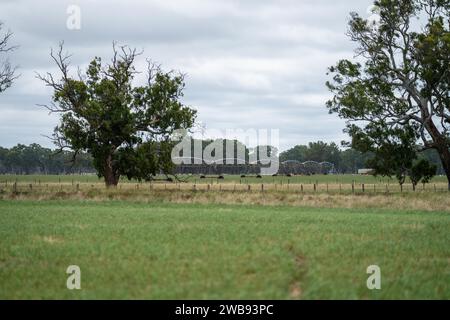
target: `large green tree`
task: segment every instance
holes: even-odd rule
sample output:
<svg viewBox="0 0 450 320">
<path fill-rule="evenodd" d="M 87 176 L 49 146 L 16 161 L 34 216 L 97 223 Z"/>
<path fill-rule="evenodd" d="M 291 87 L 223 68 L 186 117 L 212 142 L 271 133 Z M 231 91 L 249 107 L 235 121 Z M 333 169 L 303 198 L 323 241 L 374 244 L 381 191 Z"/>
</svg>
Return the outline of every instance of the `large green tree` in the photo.
<svg viewBox="0 0 450 320">
<path fill-rule="evenodd" d="M 328 103 L 329 110 L 348 120 L 347 131 L 352 138 L 353 146 L 368 148 L 376 153 L 385 151 L 387 147 L 403 143 L 403 148 L 414 149 L 419 141 L 420 147 L 418 151 L 433 149 L 437 151 L 450 184 L 450 97 L 449 93 L 450 79 L 450 2 L 446 0 L 380 0 L 375 2 L 380 19 L 379 24 L 375 25 L 355 13 L 351 14 L 348 35 L 358 46 L 355 61 L 342 60 L 329 69 L 333 79 L 326 84 L 335 95 Z"/>
<path fill-rule="evenodd" d="M 175 130 L 191 128 L 195 120 L 196 111 L 180 102 L 185 84 L 183 75 L 172 72 L 163 72 L 160 67 L 149 61 L 145 85 L 134 85 L 136 71 L 134 66 L 136 58 L 140 53 L 126 46 L 118 47 L 113 43 L 113 59 L 105 65 L 99 57 L 94 58 L 83 75 L 79 69 L 76 77 L 72 76 L 69 69 L 69 55 L 63 52 L 63 44 L 60 44 L 59 51 L 50 53 L 60 72 L 59 78 L 49 73 L 37 77 L 54 90 L 53 101 L 50 105 L 44 105 L 52 112 L 60 114 L 60 124 L 54 129 L 53 140 L 60 149 L 68 148 L 76 152 L 85 151 L 91 154 L 99 176 L 104 178 L 107 186 L 117 186 L 120 176 L 124 175 L 129 178 L 148 179 L 161 172 L 169 173 L 173 166 L 170 157 L 173 144 L 171 136 Z"/>
</svg>

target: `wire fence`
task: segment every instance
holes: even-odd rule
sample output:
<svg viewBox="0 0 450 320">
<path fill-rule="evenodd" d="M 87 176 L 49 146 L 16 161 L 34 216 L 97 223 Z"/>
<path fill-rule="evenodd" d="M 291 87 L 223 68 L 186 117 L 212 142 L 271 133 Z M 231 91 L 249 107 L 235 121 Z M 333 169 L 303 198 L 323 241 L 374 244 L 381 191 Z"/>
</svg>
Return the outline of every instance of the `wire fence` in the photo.
<svg viewBox="0 0 450 320">
<path fill-rule="evenodd" d="M 168 191 L 172 192 L 176 191 L 223 192 L 278 192 L 301 193 L 356 194 L 378 194 L 422 192 L 448 192 L 448 184 L 442 183 L 420 184 L 414 189 L 411 184 L 407 184 L 403 185 L 387 183 L 320 183 L 316 182 L 299 184 L 287 182 L 275 183 L 249 183 L 245 181 L 223 183 L 219 182 L 196 181 L 192 182 L 162 182 L 122 183 L 114 188 L 107 188 L 103 182 L 82 182 L 73 180 L 72 182 L 42 182 L 37 180 L 33 182 L 28 182 L 10 181 L 0 181 L 0 193 L 35 193 L 64 192 L 69 193 L 78 192 L 114 190 L 119 191 L 121 190 L 129 192 L 134 191 Z"/>
</svg>

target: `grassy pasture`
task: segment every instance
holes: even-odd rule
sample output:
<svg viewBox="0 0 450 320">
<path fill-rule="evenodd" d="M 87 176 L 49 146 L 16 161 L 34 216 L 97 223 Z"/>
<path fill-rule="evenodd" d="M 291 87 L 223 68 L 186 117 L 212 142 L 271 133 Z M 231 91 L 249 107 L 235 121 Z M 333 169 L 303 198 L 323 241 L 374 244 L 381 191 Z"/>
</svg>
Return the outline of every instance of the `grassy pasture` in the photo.
<svg viewBox="0 0 450 320">
<path fill-rule="evenodd" d="M 225 180 L 190 178 L 187 183 L 144 183 L 121 181 L 118 188 L 108 190 L 96 176 L 0 176 L 0 299 L 31 298 L 207 299 L 363 299 L 426 298 L 450 299 L 450 199 L 444 178 L 438 177 L 429 185 L 414 192 L 407 185 L 401 193 L 395 181 L 367 176 L 333 176 L 241 178 L 237 176 L 226 176 Z M 65 269 L 73 263 L 82 268 L 82 290 L 73 292 L 65 288 Z M 382 272 L 382 291 L 371 291 L 366 288 L 366 267 L 372 264 L 380 265 Z"/>
<path fill-rule="evenodd" d="M 407 183 L 401 188 L 395 179 L 379 177 L 354 175 L 316 175 L 312 176 L 295 176 L 291 177 L 283 176 L 258 178 L 254 177 L 226 176 L 223 180 L 216 177 L 209 177 L 202 179 L 198 176 L 182 176 L 180 181 L 168 182 L 161 177 L 157 180 L 152 182 L 144 182 L 132 181 L 122 178 L 119 184 L 119 189 L 126 190 L 141 190 L 145 189 L 152 190 L 191 191 L 199 190 L 208 191 L 231 191 L 235 192 L 250 191 L 267 191 L 317 193 L 337 193 L 341 194 L 356 193 L 390 193 L 413 192 L 412 184 Z M 100 190 L 105 188 L 103 180 L 93 175 L 0 175 L 0 193 L 16 191 L 26 192 L 39 190 L 43 192 L 54 192 L 58 191 L 71 192 L 82 190 Z M 445 177 L 437 176 L 429 184 L 417 186 L 417 190 L 435 192 L 448 191 L 448 185 Z"/>
<path fill-rule="evenodd" d="M 192 299 L 380 299 L 406 298 L 450 299 L 450 216 L 448 212 L 425 212 L 414 210 L 318 208 L 275 206 L 195 204 L 140 203 L 128 201 L 21 201 L 1 200 L 0 205 L 0 299 L 29 298 L 64 298 L 83 299 L 87 298 Z M 67 265 L 78 264 L 82 271 L 81 290 L 70 291 L 65 288 Z M 382 290 L 369 291 L 366 287 L 366 267 L 373 264 L 379 265 L 382 273 Z"/>
<path fill-rule="evenodd" d="M 312 184 L 316 183 L 321 184 L 353 184 L 351 183 L 360 184 L 397 184 L 396 180 L 386 177 L 379 177 L 347 174 L 345 175 L 322 175 L 300 176 L 287 177 L 282 175 L 277 177 L 265 176 L 259 179 L 254 176 L 250 176 L 243 178 L 236 175 L 226 175 L 224 180 L 218 180 L 217 177 L 208 177 L 202 180 L 199 175 L 187 176 L 179 176 L 184 179 L 189 183 L 208 184 L 227 184 L 231 183 L 254 184 L 301 184 Z M 7 182 L 12 183 L 16 181 L 20 183 L 73 183 L 103 183 L 103 179 L 99 179 L 96 175 L 0 175 L 0 185 L 4 184 Z M 435 176 L 431 183 L 446 184 L 447 180 L 444 176 Z M 134 184 L 138 181 L 132 180 L 130 181 L 123 176 L 120 182 L 123 184 L 128 183 Z M 163 177 L 158 178 L 163 179 Z"/>
<path fill-rule="evenodd" d="M 228 205 L 232 204 L 266 206 L 285 206 L 323 208 L 364 209 L 419 210 L 429 212 L 437 211 L 450 212 L 450 198 L 447 191 L 437 192 L 432 192 L 428 190 L 412 192 L 391 192 L 375 191 L 357 192 L 333 190 L 323 191 L 319 188 L 314 192 L 311 186 L 300 192 L 300 186 L 266 187 L 262 191 L 261 186 L 249 185 L 233 185 L 227 189 L 225 185 L 208 185 L 197 185 L 194 190 L 192 185 L 140 185 L 125 184 L 116 188 L 108 189 L 101 185 L 92 185 L 86 184 L 78 186 L 51 184 L 47 186 L 29 186 L 22 183 L 8 188 L 0 187 L 0 200 L 14 200 L 18 201 L 31 200 L 45 201 L 50 200 L 68 200 L 101 202 L 106 201 L 130 201 L 143 203 L 212 204 Z"/>
</svg>

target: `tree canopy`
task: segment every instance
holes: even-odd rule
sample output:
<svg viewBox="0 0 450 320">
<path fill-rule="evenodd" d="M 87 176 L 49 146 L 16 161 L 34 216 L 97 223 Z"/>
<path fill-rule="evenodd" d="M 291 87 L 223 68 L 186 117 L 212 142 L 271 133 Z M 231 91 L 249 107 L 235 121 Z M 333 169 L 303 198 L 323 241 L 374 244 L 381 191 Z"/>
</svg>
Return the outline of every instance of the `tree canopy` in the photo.
<svg viewBox="0 0 450 320">
<path fill-rule="evenodd" d="M 130 178 L 147 179 L 160 172 L 170 173 L 172 166 L 170 159 L 172 146 L 171 135 L 175 130 L 191 128 L 195 120 L 196 111 L 180 102 L 185 85 L 183 73 L 165 72 L 157 65 L 148 60 L 146 83 L 140 86 L 134 85 L 135 76 L 138 72 L 134 68 L 136 57 L 142 54 L 126 46 L 113 45 L 113 57 L 110 62 L 105 64 L 99 56 L 92 60 L 84 75 L 79 69 L 76 77 L 71 76 L 69 68 L 70 55 L 63 52 L 63 44 L 59 44 L 59 51 L 50 53 L 60 72 L 59 78 L 49 73 L 37 77 L 54 90 L 52 103 L 44 106 L 52 112 L 60 114 L 60 124 L 54 129 L 53 140 L 60 149 L 68 148 L 76 153 L 84 151 L 92 155 L 94 165 L 100 177 L 104 177 L 107 186 L 116 186 L 122 174 Z"/>
<path fill-rule="evenodd" d="M 335 95 L 327 104 L 331 113 L 336 113 L 342 118 L 348 120 L 346 131 L 351 135 L 353 147 L 359 150 L 369 150 L 381 157 L 402 147 L 403 156 L 419 151 L 433 149 L 437 152 L 450 184 L 450 97 L 449 93 L 450 79 L 450 2 L 446 0 L 380 0 L 375 2 L 380 19 L 377 26 L 355 13 L 351 14 L 348 36 L 359 46 L 356 51 L 357 57 L 354 61 L 342 60 L 329 69 L 333 79 L 326 84 Z M 410 166 L 402 161 L 395 161 L 391 164 Z"/>
</svg>

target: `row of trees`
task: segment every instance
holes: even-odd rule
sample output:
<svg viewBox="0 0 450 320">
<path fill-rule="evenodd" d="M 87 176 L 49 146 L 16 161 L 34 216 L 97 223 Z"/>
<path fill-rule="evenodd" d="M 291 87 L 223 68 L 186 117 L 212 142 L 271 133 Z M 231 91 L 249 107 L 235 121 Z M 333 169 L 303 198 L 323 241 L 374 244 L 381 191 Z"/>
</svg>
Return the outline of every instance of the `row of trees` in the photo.
<svg viewBox="0 0 450 320">
<path fill-rule="evenodd" d="M 65 174 L 76 173 L 80 174 L 87 173 L 96 173 L 92 163 L 92 157 L 88 154 L 84 153 L 78 154 L 74 160 L 74 153 L 66 151 L 60 152 L 43 147 L 38 144 L 32 144 L 28 146 L 20 144 L 9 149 L 0 147 L 0 174 Z"/>
<path fill-rule="evenodd" d="M 355 173 L 359 169 L 366 168 L 366 161 L 369 155 L 366 155 L 353 149 L 341 150 L 337 144 L 333 143 L 327 143 L 320 141 L 316 142 L 312 142 L 307 145 L 298 145 L 280 154 L 280 162 L 291 160 L 302 162 L 310 161 L 323 162 L 329 162 L 335 165 L 335 171 L 342 173 Z"/>
<path fill-rule="evenodd" d="M 97 173 L 96 169 L 94 159 L 90 154 L 83 152 L 76 154 L 72 151 L 46 148 L 36 144 L 27 145 L 19 144 L 9 149 L 0 147 L 0 174 L 52 174 Z M 204 161 L 208 163 L 203 157 L 203 152 L 207 150 L 208 146 L 222 146 L 219 148 L 214 148 L 212 158 L 217 159 L 217 164 L 221 163 L 230 165 L 246 164 L 250 164 L 250 161 L 259 161 L 259 147 L 255 148 L 249 148 L 242 143 L 236 140 L 216 139 L 218 140 L 201 140 L 191 139 L 191 145 L 192 149 L 190 158 L 180 152 L 179 156 L 183 159 L 185 163 L 197 164 L 199 160 L 195 158 L 194 146 L 199 144 L 201 153 L 200 156 L 200 164 Z M 154 174 L 179 172 L 172 163 L 172 159 L 169 158 L 165 166 Z M 230 144 L 234 146 L 234 154 L 226 154 L 227 148 Z M 146 176 L 141 175 L 141 180 L 151 180 L 154 175 L 150 174 Z M 263 152 L 270 153 L 274 148 L 272 147 L 266 147 Z M 223 154 L 214 154 L 220 150 L 223 151 Z"/>
<path fill-rule="evenodd" d="M 75 152 L 55 150 L 43 147 L 38 144 L 32 144 L 28 146 L 19 144 L 9 149 L 0 147 L 0 173 L 5 174 L 60 174 L 83 173 L 95 173 L 96 171 L 92 156 L 86 153 L 80 153 L 75 156 Z M 183 157 L 184 163 L 199 164 L 206 163 L 202 157 L 204 151 L 207 151 L 208 146 L 214 145 L 217 147 L 219 144 L 222 148 L 216 148 L 213 152 L 212 157 L 217 160 L 217 164 L 240 165 L 258 164 L 260 159 L 259 149 L 262 147 L 250 148 L 236 140 L 227 140 L 223 139 L 213 140 L 196 140 L 192 139 L 192 148 L 196 145 L 201 146 L 201 150 L 200 159 L 195 158 L 194 148 L 192 149 L 189 157 L 180 152 L 180 157 Z M 360 168 L 364 165 L 359 158 L 361 157 L 357 151 L 353 152 L 356 158 L 348 157 L 342 161 L 341 158 L 342 151 L 334 144 L 329 145 L 322 142 L 310 144 L 310 149 L 306 146 L 299 146 L 281 154 L 280 161 L 291 160 L 297 160 L 302 162 L 308 160 L 321 162 L 326 161 L 350 167 L 354 164 L 356 169 Z M 264 153 L 277 152 L 274 147 L 265 147 Z M 234 145 L 234 154 L 228 154 L 227 145 Z M 305 153 L 301 152 L 296 152 L 299 148 L 303 151 L 303 147 L 306 147 Z M 220 149 L 224 153 L 220 155 L 214 155 Z M 354 170 L 344 170 L 341 172 L 354 172 Z M 333 155 L 338 154 L 338 161 Z M 333 153 L 328 152 L 329 148 L 333 150 Z M 238 174 L 242 174 L 246 172 L 238 172 Z M 164 173 L 162 169 L 159 173 Z"/>
<path fill-rule="evenodd" d="M 358 169 L 367 167 L 375 168 L 379 174 L 399 177 L 400 182 L 404 182 L 406 176 L 410 176 L 413 181 L 421 179 L 421 172 L 425 177 L 436 174 L 445 174 L 440 162 L 438 154 L 431 150 L 418 155 L 418 160 L 409 159 L 397 159 L 402 162 L 403 166 L 382 162 L 372 153 L 365 153 L 352 149 L 341 150 L 335 143 L 327 143 L 319 141 L 303 145 L 299 145 L 280 154 L 279 158 L 280 162 L 291 160 L 302 162 L 311 161 L 332 163 L 336 172 L 341 173 L 356 173 Z M 9 149 L 0 147 L 0 174 L 49 174 L 96 173 L 92 156 L 86 153 L 80 153 L 75 157 L 74 152 L 53 150 L 43 147 L 38 144 L 25 145 L 19 144 Z M 233 164 L 237 166 L 238 164 L 250 164 L 251 153 L 258 152 L 258 148 L 249 148 L 237 141 L 231 141 L 235 146 L 235 158 L 239 147 L 246 151 L 243 159 L 236 158 Z M 214 141 L 211 140 L 198 141 L 203 150 Z M 225 151 L 228 140 L 221 140 Z M 405 170 L 392 171 L 391 168 L 402 168 Z M 196 159 L 192 159 L 192 163 L 198 163 Z M 195 154 L 192 151 L 191 156 Z M 245 172 L 237 172 L 241 174 Z"/>
<path fill-rule="evenodd" d="M 402 177 L 399 181 L 404 181 L 404 176 L 410 176 L 414 166 L 420 163 L 420 168 L 428 168 L 428 174 L 435 167 L 434 174 L 445 174 L 440 161 L 439 156 L 434 150 L 429 150 L 425 152 L 416 154 L 410 154 L 406 160 L 399 157 L 402 153 L 397 150 L 390 150 L 385 153 L 390 153 L 397 156 L 397 161 L 393 163 L 392 161 L 384 161 L 387 159 L 393 159 L 394 157 L 390 155 L 384 155 L 380 156 L 380 152 L 376 153 L 370 151 L 362 152 L 352 148 L 342 149 L 335 143 L 327 143 L 319 141 L 310 143 L 307 145 L 298 145 L 280 154 L 280 161 L 295 160 L 301 162 L 311 161 L 322 162 L 329 162 L 335 165 L 335 170 L 339 173 L 356 173 L 358 169 L 367 168 L 375 169 L 377 174 L 395 177 Z M 422 172 L 415 167 L 414 173 Z"/>
</svg>

